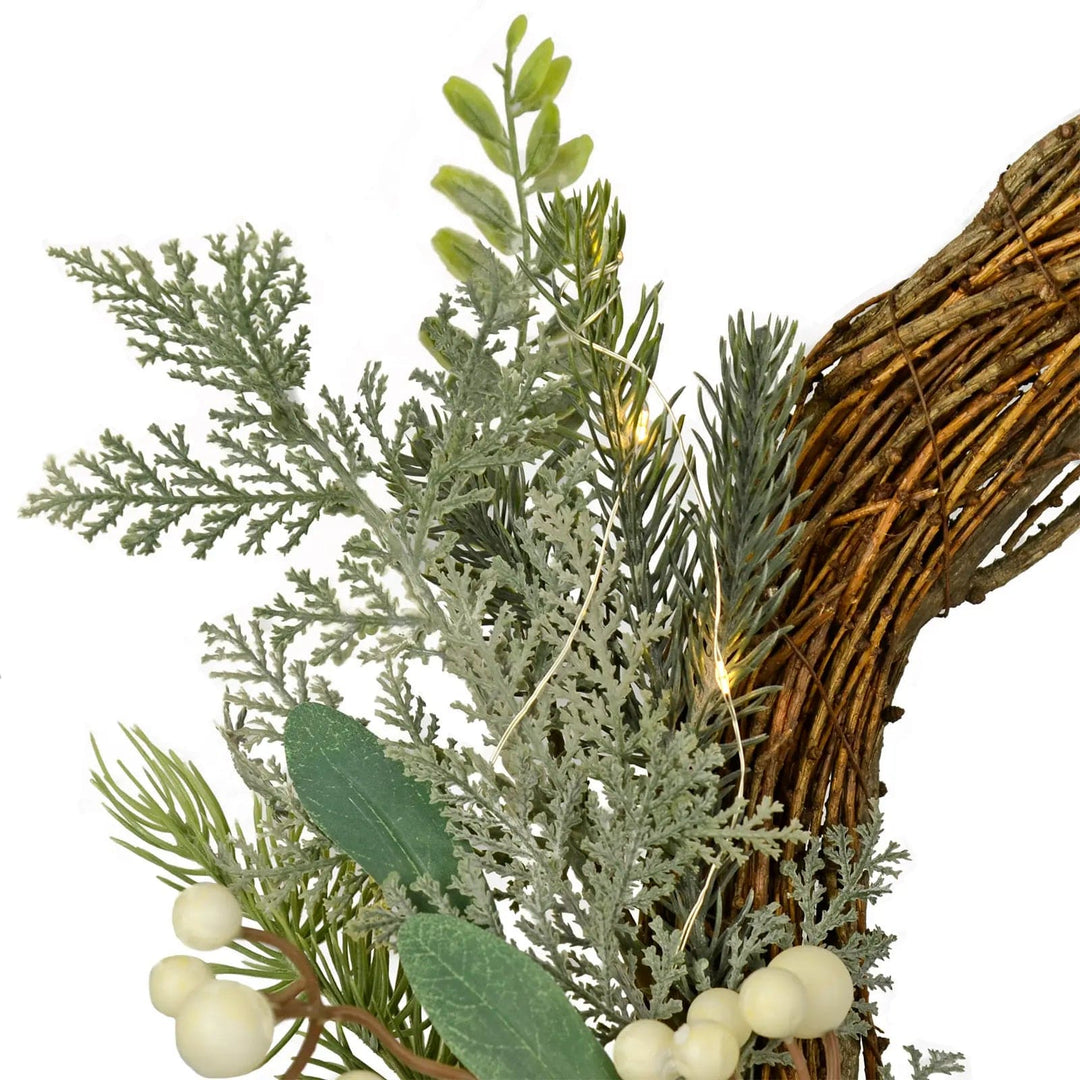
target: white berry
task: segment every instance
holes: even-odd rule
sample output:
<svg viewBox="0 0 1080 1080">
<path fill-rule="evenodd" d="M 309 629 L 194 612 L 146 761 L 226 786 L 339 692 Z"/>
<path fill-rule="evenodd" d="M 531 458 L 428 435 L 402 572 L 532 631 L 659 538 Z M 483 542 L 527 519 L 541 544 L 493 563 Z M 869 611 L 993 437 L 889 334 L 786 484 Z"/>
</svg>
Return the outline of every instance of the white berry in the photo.
<svg viewBox="0 0 1080 1080">
<path fill-rule="evenodd" d="M 790 1039 L 801 1025 L 808 1010 L 807 994 L 800 980 L 790 972 L 780 968 L 766 967 L 755 971 L 744 980 L 739 991 L 740 1009 L 744 1018 L 754 1032 L 767 1038 Z"/>
<path fill-rule="evenodd" d="M 818 1038 L 838 1028 L 851 1008 L 854 991 L 854 985 L 846 966 L 836 953 L 820 946 L 800 945 L 781 952 L 769 965 L 770 969 L 783 969 L 795 975 L 803 985 L 807 993 L 808 1007 L 806 1014 L 794 1033 L 797 1038 Z"/>
<path fill-rule="evenodd" d="M 739 1009 L 739 994 L 729 988 L 713 987 L 696 996 L 689 1006 L 687 1012 L 687 1022 L 712 1021 L 726 1027 L 735 1037 L 741 1047 L 750 1037 L 753 1032 Z"/>
<path fill-rule="evenodd" d="M 630 1022 L 618 1034 L 613 1045 L 613 1064 L 621 1080 L 671 1080 L 678 1074 L 673 1072 L 670 1056 L 674 1035 L 671 1029 L 661 1022 L 653 1019 L 641 1019 Z"/>
<path fill-rule="evenodd" d="M 174 955 L 159 961 L 151 970 L 149 978 L 149 989 L 151 1001 L 155 1009 L 168 1016 L 175 1017 L 190 994 L 214 978 L 211 968 L 203 961 L 195 957 L 183 955 Z"/>
<path fill-rule="evenodd" d="M 228 944 L 240 934 L 242 913 L 239 903 L 230 891 L 222 885 L 214 883 L 204 883 L 188 887 L 180 893 L 174 904 L 172 915 L 173 928 L 180 941 L 189 947 L 198 950 L 212 950 Z"/>
<path fill-rule="evenodd" d="M 740 1046 L 734 1034 L 719 1023 L 703 1020 L 685 1023 L 674 1033 L 671 1056 L 676 1072 L 685 1080 L 729 1080 L 739 1063 Z"/>
<path fill-rule="evenodd" d="M 272 1044 L 275 1021 L 272 1007 L 264 995 L 241 983 L 220 979 L 206 984 L 190 995 L 176 1017 L 176 1045 L 181 1058 L 200 1076 L 213 1078 L 234 1077 L 251 1072 L 262 1063 Z"/>
</svg>

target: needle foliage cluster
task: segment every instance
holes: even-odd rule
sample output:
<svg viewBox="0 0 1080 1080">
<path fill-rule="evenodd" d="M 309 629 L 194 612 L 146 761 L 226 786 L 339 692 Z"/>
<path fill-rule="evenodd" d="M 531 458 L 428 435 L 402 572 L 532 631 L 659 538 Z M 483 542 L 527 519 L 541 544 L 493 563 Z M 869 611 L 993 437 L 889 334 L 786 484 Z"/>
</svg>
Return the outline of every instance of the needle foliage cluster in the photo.
<svg viewBox="0 0 1080 1080">
<path fill-rule="evenodd" d="M 633 1017 L 673 1018 L 706 985 L 733 985 L 797 932 L 778 912 L 750 907 L 734 916 L 719 910 L 719 888 L 753 851 L 774 859 L 808 838 L 797 825 L 775 825 L 776 806 L 743 798 L 735 722 L 767 701 L 769 687 L 742 692 L 771 648 L 799 534 L 787 527 L 802 432 L 788 424 L 804 378 L 793 323 L 733 319 L 713 370 L 700 376 L 691 438 L 677 399 L 661 400 L 659 284 L 628 302 L 620 281 L 626 221 L 607 182 L 571 192 L 593 148 L 587 135 L 564 139 L 557 98 L 571 65 L 545 40 L 514 69 L 524 18 L 511 25 L 496 98 L 458 76 L 443 88 L 450 107 L 475 134 L 494 176 L 447 164 L 432 180 L 463 218 L 433 237 L 434 249 L 458 282 L 419 329 L 434 363 L 413 373 L 414 395 L 391 411 L 386 370 L 369 363 L 351 399 L 324 386 L 311 392 L 305 271 L 281 233 L 262 239 L 251 226 L 207 239 L 211 272 L 177 240 L 161 245 L 159 263 L 135 249 L 51 251 L 129 333 L 138 361 L 219 393 L 205 446 L 193 447 L 181 423 L 153 423 L 142 441 L 105 431 L 97 451 L 46 463 L 45 482 L 23 508 L 95 539 L 111 532 L 130 554 L 148 555 L 175 539 L 198 559 L 229 538 L 247 555 L 273 548 L 296 559 L 283 586 L 252 612 L 203 626 L 209 670 L 224 683 L 224 738 L 257 807 L 251 839 L 231 825 L 198 772 L 136 731 L 130 736 L 145 771 L 113 776 L 99 756 L 95 782 L 125 833 L 120 841 L 154 863 L 173 887 L 211 877 L 237 890 L 249 918 L 298 944 L 316 963 L 330 999 L 368 1007 L 416 1052 L 452 1061 L 393 956 L 397 933 L 411 916 L 432 911 L 462 917 L 526 948 L 604 1040 Z M 379 880 L 333 837 L 293 782 L 283 741 L 290 716 L 309 703 L 381 722 L 381 750 L 438 808 L 457 863 L 451 879 L 391 872 Z M 854 840 L 837 831 L 789 866 L 806 941 L 822 940 L 850 923 L 856 899 L 869 899 L 902 856 L 891 847 L 877 855 L 880 821 Z M 342 663 L 374 666 L 381 690 L 372 710 L 342 699 L 331 674 Z M 889 942 L 874 932 L 847 938 L 841 953 L 865 987 L 885 985 L 869 971 Z M 680 950 L 679 939 L 708 866 L 716 865 L 715 918 Z M 329 515 L 356 524 L 331 566 L 308 536 Z M 272 952 L 244 945 L 236 968 L 283 986 L 290 974 Z M 321 1036 L 329 1071 L 359 1063 L 343 1032 Z M 450 709 L 430 709 L 421 693 L 426 678 L 450 680 L 459 698 Z M 825 902 L 826 869 L 839 873 L 840 891 Z M 853 1035 L 870 1021 L 866 1007 L 849 1024 Z M 748 1063 L 780 1059 L 767 1047 Z M 402 1077 L 415 1075 L 384 1054 Z"/>
</svg>

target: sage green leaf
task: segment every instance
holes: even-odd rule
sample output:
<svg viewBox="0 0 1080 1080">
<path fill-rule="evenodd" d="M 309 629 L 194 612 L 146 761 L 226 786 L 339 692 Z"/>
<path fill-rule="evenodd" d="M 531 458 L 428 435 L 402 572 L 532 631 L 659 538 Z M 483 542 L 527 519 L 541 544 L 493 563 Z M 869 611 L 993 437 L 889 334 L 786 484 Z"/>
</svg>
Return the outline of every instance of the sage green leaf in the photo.
<svg viewBox="0 0 1080 1080">
<path fill-rule="evenodd" d="M 513 170 L 508 151 L 505 145 L 489 139 L 481 138 L 480 142 L 488 158 L 499 170 L 508 175 L 513 175 Z"/>
<path fill-rule="evenodd" d="M 558 191 L 574 183 L 583 173 L 593 149 L 593 141 L 589 135 L 582 135 L 568 141 L 560 146 L 552 164 L 533 179 L 532 190 L 538 192 L 553 192 Z"/>
<path fill-rule="evenodd" d="M 523 13 L 514 19 L 507 32 L 506 39 L 506 43 L 508 55 L 512 56 L 523 38 L 527 28 L 527 18 Z"/>
<path fill-rule="evenodd" d="M 561 90 L 566 80 L 571 67 L 571 59 L 566 56 L 554 58 L 551 62 L 547 74 L 535 94 L 520 104 L 520 112 L 527 112 L 537 109 L 546 101 L 553 100 Z"/>
<path fill-rule="evenodd" d="M 474 133 L 484 139 L 500 144 L 505 144 L 507 136 L 494 105 L 483 90 L 474 84 L 460 77 L 453 76 L 444 84 L 443 92 L 452 109 Z"/>
<path fill-rule="evenodd" d="M 552 102 L 548 101 L 540 109 L 530 131 L 526 149 L 526 177 L 537 175 L 549 167 L 554 161 L 559 149 L 560 127 L 560 117 L 558 107 Z"/>
<path fill-rule="evenodd" d="M 309 702 L 298 705 L 289 713 L 283 734 L 288 773 L 305 811 L 330 841 L 380 883 L 394 871 L 406 886 L 422 875 L 430 875 L 446 889 L 459 868 L 443 816 L 431 801 L 428 787 L 408 776 L 401 764 L 385 755 L 380 740 L 359 721 L 325 705 Z"/>
<path fill-rule="evenodd" d="M 538 45 L 524 62 L 519 72 L 511 99 L 519 105 L 532 97 L 539 89 L 548 73 L 553 57 L 554 47 L 552 38 L 547 38 Z"/>
<path fill-rule="evenodd" d="M 446 915 L 424 914 L 409 917 L 400 928 L 397 944 L 401 962 L 414 990 L 440 1036 L 466 1068 L 480 1080 L 619 1080 L 613 1066 L 596 1038 L 554 980 L 534 959 L 495 935 L 461 919 Z"/>
<path fill-rule="evenodd" d="M 479 174 L 458 167 L 442 166 L 431 182 L 433 187 L 445 195 L 461 210 L 470 217 L 493 246 L 505 254 L 514 254 L 521 246 L 521 237 L 513 211 L 507 198 L 496 185 Z"/>
</svg>

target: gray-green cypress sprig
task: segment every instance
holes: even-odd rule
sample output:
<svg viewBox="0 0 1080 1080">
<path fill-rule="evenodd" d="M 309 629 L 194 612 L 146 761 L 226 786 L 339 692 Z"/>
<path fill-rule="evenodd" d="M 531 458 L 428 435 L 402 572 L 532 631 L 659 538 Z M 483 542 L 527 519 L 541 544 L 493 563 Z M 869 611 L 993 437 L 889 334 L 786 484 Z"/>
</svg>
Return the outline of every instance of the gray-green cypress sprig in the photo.
<svg viewBox="0 0 1080 1080">
<path fill-rule="evenodd" d="M 472 745 L 433 745 L 415 694 L 403 692 L 404 671 L 385 681 L 378 715 L 407 735 L 386 748 L 440 796 L 464 866 L 471 869 L 474 881 L 495 880 L 501 898 L 510 902 L 512 926 L 532 944 L 534 953 L 603 1033 L 611 1034 L 631 1015 L 669 1016 L 682 1007 L 671 991 L 685 975 L 687 958 L 677 947 L 680 927 L 653 918 L 651 941 L 642 940 L 638 925 L 705 858 L 738 865 L 752 849 L 776 856 L 782 843 L 801 838 L 800 830 L 772 828 L 773 806 L 717 808 L 717 782 L 730 752 L 716 744 L 702 744 L 691 730 L 671 730 L 666 697 L 643 680 L 648 650 L 664 633 L 662 612 L 629 629 L 618 549 L 605 568 L 578 640 L 503 754 L 501 769 Z M 495 561 L 485 570 L 444 563 L 438 586 L 448 618 L 440 656 L 445 669 L 464 682 L 469 696 L 456 706 L 492 747 L 535 683 L 535 673 L 559 649 L 577 613 L 577 594 L 593 571 L 599 523 L 580 492 L 562 476 L 540 473 L 530 494 L 531 513 L 516 525 L 522 560 L 513 566 Z M 486 626 L 482 616 L 499 585 L 519 596 L 528 613 L 524 623 L 507 609 Z M 375 913 L 384 932 L 392 927 L 381 913 Z M 460 892 L 471 896 L 469 881 L 461 881 Z"/>
<path fill-rule="evenodd" d="M 829 945 L 845 963 L 857 989 L 879 990 L 892 988 L 892 979 L 876 970 L 887 957 L 896 938 L 876 927 L 853 931 L 861 904 L 871 905 L 889 892 L 909 855 L 894 842 L 884 840 L 883 819 L 878 803 L 870 805 L 868 819 L 852 833 L 844 826 L 830 826 L 823 835 L 809 840 L 799 861 L 784 860 L 780 870 L 790 883 L 792 899 L 801 914 L 797 926 L 777 905 L 755 908 L 751 897 L 723 931 L 717 934 L 707 948 L 696 950 L 709 961 L 701 982 L 692 986 L 694 994 L 714 984 L 736 988 L 749 973 L 768 963 L 774 951 L 796 944 Z M 929 1050 L 926 1063 L 915 1047 L 907 1047 L 915 1080 L 962 1071 L 963 1055 Z M 876 1005 L 857 996 L 852 1011 L 839 1030 L 841 1037 L 854 1038 L 868 1033 L 876 1012 Z M 761 1047 L 747 1047 L 741 1065 L 746 1070 L 763 1064 L 790 1063 L 779 1043 L 771 1042 Z M 848 928 L 839 939 L 834 932 Z M 891 1077 L 887 1066 L 881 1075 Z"/>
<path fill-rule="evenodd" d="M 930 1049 L 926 1051 L 926 1061 L 923 1060 L 923 1052 L 911 1045 L 905 1045 L 903 1048 L 907 1054 L 912 1072 L 912 1080 L 929 1080 L 934 1076 L 953 1075 L 964 1071 L 964 1055 L 957 1053 Z M 884 1080 L 891 1080 L 891 1070 L 886 1069 L 882 1075 Z"/>
<path fill-rule="evenodd" d="M 208 437 L 227 471 L 194 455 L 182 425 L 150 425 L 155 447 L 149 454 L 124 437 L 105 431 L 100 454 L 78 453 L 65 468 L 51 458 L 46 465 L 47 486 L 29 497 L 23 515 L 44 515 L 92 539 L 128 519 L 121 545 L 131 554 L 152 554 L 170 529 L 194 518 L 183 539 L 199 559 L 229 530 L 244 524 L 243 553 L 263 551 L 271 532 L 284 533 L 280 551 L 292 550 L 321 514 L 355 511 L 357 480 L 369 467 L 355 423 L 339 400 L 322 390 L 323 409 L 310 422 L 297 397 L 309 367 L 307 329 L 291 322 L 308 299 L 303 268 L 288 252 L 289 240 L 278 233 L 262 243 L 249 225 L 230 244 L 224 235 L 208 237 L 210 260 L 221 268 L 220 280 L 211 285 L 198 279 L 198 259 L 173 240 L 160 247 L 170 273 L 159 273 L 149 258 L 130 247 L 96 257 L 88 250 L 49 249 L 67 264 L 69 276 L 87 284 L 125 330 L 141 364 L 163 363 L 172 378 L 213 388 L 230 396 L 230 405 L 209 412 L 215 427 Z"/>
</svg>

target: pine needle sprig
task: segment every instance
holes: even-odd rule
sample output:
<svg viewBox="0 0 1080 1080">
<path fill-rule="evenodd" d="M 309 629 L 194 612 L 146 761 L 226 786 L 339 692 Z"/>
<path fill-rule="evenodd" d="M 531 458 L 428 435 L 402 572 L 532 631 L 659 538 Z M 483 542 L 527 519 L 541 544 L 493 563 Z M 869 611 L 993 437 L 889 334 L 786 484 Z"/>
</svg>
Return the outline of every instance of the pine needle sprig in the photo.
<svg viewBox="0 0 1080 1080">
<path fill-rule="evenodd" d="M 705 431 L 695 433 L 705 463 L 706 503 L 701 524 L 719 560 L 724 592 L 722 622 L 724 662 L 733 686 L 743 682 L 772 651 L 779 631 L 771 624 L 795 578 L 789 573 L 802 529 L 785 525 L 792 509 L 802 500 L 794 491 L 796 465 L 805 435 L 804 427 L 789 428 L 789 420 L 804 382 L 801 347 L 792 355 L 796 325 L 785 320 L 768 320 L 764 326 L 746 325 L 742 312 L 728 324 L 728 339 L 720 341 L 720 378 L 715 382 L 699 374 L 698 411 Z"/>
<path fill-rule="evenodd" d="M 604 515 L 619 501 L 614 534 L 624 545 L 623 565 L 628 579 L 629 619 L 632 626 L 641 613 L 665 609 L 671 612 L 671 640 L 682 640 L 700 598 L 693 582 L 696 536 L 686 497 L 691 481 L 692 462 L 682 459 L 677 435 L 683 417 L 650 414 L 647 401 L 653 383 L 663 331 L 659 316 L 659 285 L 642 291 L 636 312 L 628 324 L 619 277 L 627 223 L 607 182 L 593 185 L 585 194 L 561 195 L 541 202 L 542 220 L 532 233 L 543 258 L 553 266 L 545 275 L 533 275 L 534 285 L 555 311 L 549 326 L 562 351 L 564 368 L 573 380 L 578 411 L 599 464 L 596 498 Z M 650 678 L 671 690 L 673 712 L 682 713 L 681 702 L 691 697 L 690 657 L 659 642 L 649 657 Z M 667 400 L 673 406 L 681 394 L 677 389 Z"/>
</svg>

